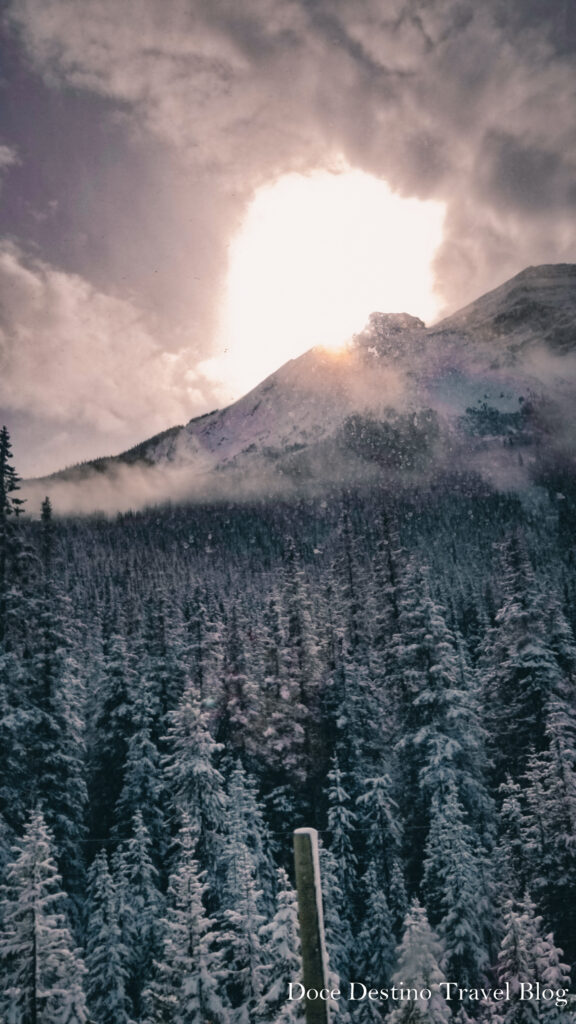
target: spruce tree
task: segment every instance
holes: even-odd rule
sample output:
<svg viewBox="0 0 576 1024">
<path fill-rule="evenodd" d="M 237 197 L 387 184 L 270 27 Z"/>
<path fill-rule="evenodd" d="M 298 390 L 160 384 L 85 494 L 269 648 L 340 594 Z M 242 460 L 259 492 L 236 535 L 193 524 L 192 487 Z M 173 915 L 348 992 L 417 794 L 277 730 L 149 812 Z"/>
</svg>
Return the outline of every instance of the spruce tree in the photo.
<svg viewBox="0 0 576 1024">
<path fill-rule="evenodd" d="M 210 670 L 216 639 L 215 625 L 211 618 L 209 606 L 209 596 L 204 587 L 196 586 L 191 595 L 185 602 L 183 612 L 183 618 L 185 634 L 185 664 L 195 692 L 202 698 L 207 697 L 211 686 Z"/>
<path fill-rule="evenodd" d="M 393 642 L 393 681 L 398 693 L 400 724 L 404 737 L 402 749 L 411 752 L 411 759 L 419 771 L 423 785 L 433 791 L 445 770 L 459 775 L 459 791 L 468 806 L 483 805 L 484 795 L 476 792 L 481 765 L 480 726 L 467 666 L 462 660 L 458 639 L 446 623 L 446 610 L 433 599 L 427 571 L 413 561 L 406 571 L 400 603 L 399 618 L 399 632 Z"/>
<path fill-rule="evenodd" d="M 415 989 L 419 992 L 424 988 L 430 990 L 431 996 L 430 1000 L 408 998 L 400 1000 L 389 1015 L 390 1024 L 447 1024 L 451 1017 L 451 1012 L 440 985 L 445 984 L 447 979 L 441 967 L 444 951 L 442 945 L 429 923 L 424 908 L 414 899 L 406 916 L 403 937 L 397 951 L 397 968 L 392 977 L 392 984 L 404 990 Z"/>
<path fill-rule="evenodd" d="M 218 916 L 219 926 L 218 944 L 225 981 L 225 991 L 231 1007 L 230 1021 L 234 1024 L 249 1024 L 262 995 L 262 947 L 260 935 L 261 926 L 273 912 L 273 893 L 275 878 L 267 832 L 256 798 L 254 785 L 239 763 L 231 768 L 228 783 L 229 807 L 225 831 L 222 835 L 214 885 L 220 904 Z"/>
<path fill-rule="evenodd" d="M 168 728 L 165 740 L 168 750 L 164 763 L 164 773 L 169 793 L 176 808 L 186 812 L 200 844 L 198 854 L 203 867 L 212 856 L 215 835 L 223 831 L 227 806 L 227 799 L 224 789 L 224 778 L 215 763 L 223 747 L 213 738 L 210 727 L 210 715 L 190 684 L 186 688 L 176 709 L 168 714 Z"/>
<path fill-rule="evenodd" d="M 88 873 L 88 918 L 86 943 L 87 991 L 87 1000 L 90 1013 L 99 1024 L 128 1024 L 129 1017 L 126 990 L 127 973 L 126 966 L 126 951 L 122 944 L 117 915 L 117 898 L 115 886 L 111 876 L 105 851 L 101 851 L 96 857 Z"/>
<path fill-rule="evenodd" d="M 158 872 L 155 866 L 150 836 L 144 823 L 141 811 L 137 811 L 132 822 L 132 836 L 122 846 L 116 856 L 114 865 L 122 943 L 126 950 L 127 984 L 126 988 L 131 1004 L 133 1014 L 138 1018 L 143 1008 L 142 993 L 150 982 L 153 962 L 159 956 L 161 925 L 164 903 L 158 884 Z"/>
<path fill-rule="evenodd" d="M 29 658 L 35 639 L 30 640 L 37 611 L 35 591 L 31 584 L 30 575 L 38 576 L 38 559 L 24 539 L 20 517 L 23 502 L 14 495 L 20 487 L 20 479 L 12 464 L 12 448 L 7 428 L 0 429 L 0 812 L 9 828 L 20 831 L 30 811 L 31 778 L 28 761 L 27 740 L 34 709 L 29 699 Z"/>
<path fill-rule="evenodd" d="M 576 960 L 576 909 L 572 895 L 576 884 L 576 774 L 568 746 L 561 734 L 553 737 L 549 750 L 538 755 L 534 754 L 529 758 L 524 784 L 521 836 L 522 848 L 530 890 L 539 907 L 554 930 L 571 960 Z"/>
<path fill-rule="evenodd" d="M 345 986 L 350 977 L 353 961 L 353 938 L 350 920 L 350 908 L 342 888 L 341 875 L 337 861 L 331 850 L 320 844 L 320 870 L 322 881 L 323 912 L 328 964 L 335 986 Z"/>
<path fill-rule="evenodd" d="M 262 892 L 255 874 L 253 857 L 244 842 L 236 835 L 232 824 L 224 852 L 228 862 L 228 875 L 219 919 L 218 938 L 219 954 L 225 993 L 231 1009 L 229 1019 L 234 1024 L 250 1024 L 262 994 L 262 954 L 260 931 L 265 919 L 262 909 Z"/>
<path fill-rule="evenodd" d="M 476 697 L 472 688 L 470 675 L 462 658 L 462 646 L 447 625 L 444 609 L 432 598 L 427 572 L 413 560 L 406 571 L 399 608 L 399 633 L 393 640 L 393 683 L 396 693 L 398 739 L 396 744 L 401 776 L 400 783 L 407 808 L 407 833 L 411 839 L 407 852 L 407 878 L 414 886 L 420 882 L 420 866 L 423 856 L 424 825 L 433 818 L 433 800 L 441 801 L 442 795 L 453 789 L 467 819 L 472 822 L 484 842 L 490 842 L 493 807 L 486 788 L 484 773 L 483 731 L 480 725 Z"/>
<path fill-rule="evenodd" d="M 290 742 L 282 745 L 282 761 L 285 773 L 293 781 L 304 782 L 310 769 L 313 752 L 313 739 L 311 723 L 318 705 L 318 677 L 317 644 L 309 588 L 293 541 L 289 539 L 286 546 L 282 573 L 284 610 L 286 626 L 281 653 L 281 678 L 280 691 L 281 701 L 278 706 L 276 728 L 283 736 L 290 737 Z"/>
<path fill-rule="evenodd" d="M 218 972 L 218 957 L 214 950 L 214 921 L 208 917 L 205 905 L 207 887 L 204 875 L 199 869 L 194 856 L 195 832 L 188 817 L 184 812 L 177 840 L 177 857 L 174 871 L 169 880 L 166 911 L 160 923 L 161 943 L 159 954 L 154 964 L 151 982 L 144 994 L 145 1016 L 147 1024 L 187 1024 L 192 1021 L 225 1021 L 226 1013 L 219 992 L 223 981 Z"/>
<path fill-rule="evenodd" d="M 527 893 L 521 901 L 508 901 L 504 909 L 504 931 L 497 963 L 497 972 L 499 983 L 508 985 L 511 993 L 511 1004 L 502 1019 L 508 1024 L 535 1024 L 533 1022 L 563 1020 L 564 1013 L 553 1002 L 543 1003 L 530 999 L 521 999 L 521 983 L 540 981 L 543 988 L 570 990 L 569 967 L 562 962 L 562 950 L 557 948 L 553 934 L 544 932 L 542 918 L 536 914 L 534 904 Z"/>
<path fill-rule="evenodd" d="M 493 927 L 491 919 L 491 892 L 488 862 L 472 829 L 467 822 L 453 784 L 435 796 L 432 804 L 431 823 L 425 854 L 423 887 L 429 916 L 443 942 L 445 949 L 444 965 L 450 978 L 459 980 L 463 987 L 478 987 L 485 978 L 489 964 Z"/>
<path fill-rule="evenodd" d="M 74 653 L 76 644 L 71 607 L 58 574 L 51 505 L 47 497 L 42 506 L 41 531 L 41 573 L 34 617 L 36 632 L 34 648 L 27 660 L 29 711 L 27 734 L 23 740 L 32 776 L 31 790 L 44 813 L 47 823 L 54 833 L 59 864 L 65 887 L 76 902 L 76 921 L 80 915 L 79 903 L 84 883 L 84 867 L 81 843 L 85 835 L 85 814 L 87 799 L 85 771 L 84 724 L 84 692 L 82 676 Z"/>
<path fill-rule="evenodd" d="M 479 661 L 484 690 L 485 719 L 490 737 L 490 749 L 495 784 L 499 785 L 508 776 L 517 781 L 523 774 L 532 751 L 539 753 L 547 748 L 546 732 L 551 700 L 555 698 L 556 706 L 560 697 L 566 709 L 566 688 L 563 669 L 558 651 L 558 628 L 550 629 L 547 609 L 551 600 L 538 583 L 524 546 L 518 535 L 514 535 L 505 547 L 503 554 L 503 578 L 504 600 L 497 614 L 494 627 L 488 632 Z M 572 685 L 572 708 L 569 714 L 574 721 Z"/>
<path fill-rule="evenodd" d="M 156 741 L 165 733 L 166 714 L 175 708 L 182 694 L 185 684 L 185 632 L 178 608 L 170 604 L 162 588 L 153 592 L 146 603 L 142 622 L 135 646 L 138 664 L 137 674 L 139 678 L 138 688 L 146 690 L 149 695 L 152 718 L 152 737 Z"/>
<path fill-rule="evenodd" d="M 328 811 L 327 820 L 330 837 L 329 846 L 337 866 L 339 886 L 350 910 L 352 901 L 356 888 L 356 875 L 357 861 L 353 845 L 356 818 L 351 799 L 345 787 L 347 782 L 340 768 L 337 757 L 334 757 L 327 779 L 328 783 L 327 797 L 328 801 Z"/>
<path fill-rule="evenodd" d="M 495 873 L 496 891 L 501 894 L 501 903 L 512 896 L 520 898 L 527 886 L 530 872 L 524 838 L 526 822 L 525 802 L 523 789 L 519 782 L 515 782 L 508 776 L 498 789 L 501 803 L 498 818 L 498 841 L 495 853 L 496 857 L 496 869 Z"/>
<path fill-rule="evenodd" d="M 55 864 L 53 838 L 40 811 L 34 811 L 14 852 L 14 858 L 6 868 L 6 883 L 2 888 L 0 903 L 1 934 L 0 939 L 0 1008 L 11 1024 L 85 1024 L 87 1016 L 83 986 L 85 968 L 79 952 L 74 945 L 65 915 L 66 899 Z"/>
<path fill-rule="evenodd" d="M 403 829 L 399 806 L 394 797 L 395 787 L 390 773 L 383 771 L 378 775 L 373 777 L 359 779 L 360 792 L 357 801 L 357 825 L 365 834 L 364 844 L 367 856 L 366 861 L 372 864 L 381 885 L 387 890 L 391 889 L 394 869 L 401 854 L 403 839 Z M 403 907 L 402 919 L 407 908 Z"/>
<path fill-rule="evenodd" d="M 135 672 L 132 655 L 127 640 L 125 623 L 120 619 L 104 625 L 105 633 L 102 639 L 101 672 L 93 705 L 90 724 L 90 777 L 89 781 L 91 822 L 95 834 L 101 837 L 108 837 L 114 823 L 114 814 L 122 789 L 124 767 L 127 761 L 129 741 L 133 730 L 132 705 Z"/>
<path fill-rule="evenodd" d="M 287 1001 L 288 983 L 299 980 L 302 969 L 300 957 L 299 928 L 296 895 L 289 882 L 285 869 L 278 869 L 276 911 L 271 921 L 263 925 L 260 931 L 260 938 L 262 949 L 262 967 L 261 971 L 263 995 L 255 1010 L 255 1020 L 265 1022 L 296 1022 L 304 1019 L 301 1004 Z"/>
<path fill-rule="evenodd" d="M 125 834 L 127 825 L 139 810 L 149 834 L 156 866 L 160 869 L 165 863 L 167 845 L 167 831 L 165 822 L 166 784 L 161 770 L 159 750 L 152 733 L 152 717 L 149 693 L 144 689 L 135 693 L 131 705 L 132 733 L 128 742 L 126 761 L 122 775 L 123 782 L 115 813 L 116 822 L 112 832 L 113 837 L 121 840 Z"/>
<path fill-rule="evenodd" d="M 221 678 L 216 738 L 227 750 L 241 757 L 247 766 L 256 758 L 259 745 L 259 737 L 255 727 L 256 722 L 261 722 L 260 694 L 246 654 L 244 640 L 246 629 L 243 625 L 239 611 L 234 604 L 225 623 L 225 634 L 224 655 Z"/>
<path fill-rule="evenodd" d="M 386 893 L 379 881 L 379 872 L 373 860 L 369 865 L 362 881 L 362 893 L 364 910 L 358 935 L 355 959 L 357 970 L 357 977 L 361 979 L 379 979 L 380 987 L 387 987 L 390 983 L 395 961 L 395 949 L 394 924 Z"/>
<path fill-rule="evenodd" d="M 15 496 L 20 487 L 20 479 L 12 464 L 12 446 L 8 429 L 4 425 L 0 430 L 0 643 L 5 642 L 10 612 L 10 590 L 18 573 L 18 561 L 22 553 L 15 531 L 17 518 L 22 511 L 23 500 Z"/>
</svg>

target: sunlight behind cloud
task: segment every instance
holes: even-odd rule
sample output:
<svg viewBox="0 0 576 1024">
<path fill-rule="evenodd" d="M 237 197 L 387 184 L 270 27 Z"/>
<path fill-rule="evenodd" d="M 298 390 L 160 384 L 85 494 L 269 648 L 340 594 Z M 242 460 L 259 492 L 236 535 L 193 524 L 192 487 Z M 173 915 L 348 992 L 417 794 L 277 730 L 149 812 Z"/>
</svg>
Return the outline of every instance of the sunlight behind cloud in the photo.
<svg viewBox="0 0 576 1024">
<path fill-rule="evenodd" d="M 439 302 L 433 288 L 432 261 L 443 236 L 444 204 L 399 197 L 382 181 L 363 172 L 349 170 L 338 174 L 320 170 L 309 175 L 289 174 L 258 191 L 230 248 L 229 273 L 222 314 L 218 356 L 202 366 L 236 397 L 288 360 L 316 345 L 338 347 L 364 326 L 371 311 L 408 312 L 430 322 L 438 312 Z"/>
</svg>

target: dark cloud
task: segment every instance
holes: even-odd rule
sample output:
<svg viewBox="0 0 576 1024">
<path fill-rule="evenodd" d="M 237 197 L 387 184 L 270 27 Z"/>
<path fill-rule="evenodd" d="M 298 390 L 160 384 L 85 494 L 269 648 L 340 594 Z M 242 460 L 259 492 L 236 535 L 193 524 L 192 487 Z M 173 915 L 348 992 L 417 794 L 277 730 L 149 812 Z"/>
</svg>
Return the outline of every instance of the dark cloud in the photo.
<svg viewBox="0 0 576 1024">
<path fill-rule="evenodd" d="M 194 0 L 14 0 L 7 20 L 13 54 L 4 89 L 13 109 L 0 136 L 7 153 L 16 148 L 22 165 L 5 179 L 11 202 L 4 229 L 23 251 L 32 251 L 43 265 L 84 280 L 88 292 L 135 307 L 159 352 L 178 354 L 186 343 L 192 361 L 208 356 L 214 334 L 216 306 L 226 271 L 226 248 L 256 186 L 285 172 L 333 165 L 341 154 L 353 165 L 382 177 L 403 195 L 439 199 L 447 204 L 446 238 L 437 260 L 438 283 L 448 310 L 461 305 L 529 264 L 576 260 L 576 243 L 572 229 L 576 135 L 574 118 L 576 17 L 573 4 L 563 0 L 387 0 Z M 167 405 L 165 426 L 173 410 Z"/>
<path fill-rule="evenodd" d="M 573 203 L 572 192 L 575 180 L 574 168 L 567 166 L 562 154 L 526 144 L 508 133 L 494 133 L 486 137 L 481 163 L 485 170 L 485 189 L 494 199 L 495 203 L 499 202 L 507 208 L 518 209 L 526 214 L 536 216 L 539 210 L 549 213 L 556 207 L 567 209 Z"/>
<path fill-rule="evenodd" d="M 529 28 L 538 32 L 549 41 L 556 55 L 572 54 L 576 49 L 576 8 L 571 0 L 525 0 L 521 3 L 510 3 L 506 0 L 502 0 L 495 8 L 497 17 L 502 27 L 512 38 Z"/>
</svg>

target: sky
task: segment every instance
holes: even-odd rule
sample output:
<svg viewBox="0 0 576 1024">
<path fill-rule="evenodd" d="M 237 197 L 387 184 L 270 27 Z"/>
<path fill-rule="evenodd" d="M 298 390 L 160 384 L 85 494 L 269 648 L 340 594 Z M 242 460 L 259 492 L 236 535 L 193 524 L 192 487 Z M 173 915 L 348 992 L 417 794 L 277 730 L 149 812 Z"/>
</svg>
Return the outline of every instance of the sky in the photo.
<svg viewBox="0 0 576 1024">
<path fill-rule="evenodd" d="M 439 307 L 449 313 L 531 264 L 576 261 L 574 206 L 576 202 L 576 5 L 570 0 L 264 0 L 6 0 L 2 6 L 0 84 L 0 414 L 13 436 L 16 466 L 23 475 L 46 473 L 77 461 L 120 451 L 156 432 L 222 405 L 233 393 L 215 371 L 231 248 L 257 192 L 290 174 L 336 173 L 343 165 L 378 179 L 401 198 L 444 204 L 443 235 L 432 266 Z"/>
</svg>

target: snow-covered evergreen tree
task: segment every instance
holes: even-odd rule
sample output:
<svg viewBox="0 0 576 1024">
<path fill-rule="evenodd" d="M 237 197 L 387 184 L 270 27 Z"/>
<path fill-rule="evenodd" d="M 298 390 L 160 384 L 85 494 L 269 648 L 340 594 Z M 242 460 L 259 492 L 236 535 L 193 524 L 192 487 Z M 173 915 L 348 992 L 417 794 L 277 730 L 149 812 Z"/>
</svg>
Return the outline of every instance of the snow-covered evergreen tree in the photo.
<svg viewBox="0 0 576 1024">
<path fill-rule="evenodd" d="M 26 826 L 22 837 L 14 851 L 14 858 L 6 868 L 6 884 L 2 887 L 0 901 L 0 918 L 2 925 L 0 936 L 0 1011 L 11 1024 L 86 1024 L 87 1015 L 83 985 L 85 967 L 80 954 L 73 942 L 64 911 L 66 901 L 54 859 L 53 838 L 40 811 L 35 811 Z"/>
<path fill-rule="evenodd" d="M 227 884 L 229 896 L 223 901 L 219 921 L 218 943 L 226 996 L 230 1006 L 229 1019 L 234 1024 L 249 1024 L 262 995 L 262 952 L 259 934 L 265 919 L 261 907 L 261 894 L 254 876 L 252 858 L 241 842 L 236 842 L 231 835 L 227 844 L 230 876 Z M 232 885 L 236 891 L 233 899 L 230 891 Z"/>
<path fill-rule="evenodd" d="M 162 939 L 158 958 L 155 962 L 151 982 L 144 994 L 145 1018 L 146 1024 L 187 1024 L 194 1021 L 226 1022 L 227 1016 L 220 994 L 222 983 L 218 970 L 218 957 L 214 950 L 214 922 L 208 917 L 205 906 L 206 882 L 194 857 L 195 833 L 188 817 L 184 812 L 177 840 L 178 852 L 174 871 L 169 882 L 166 912 L 160 924 Z"/>
<path fill-rule="evenodd" d="M 389 889 L 392 884 L 392 875 L 401 853 L 403 836 L 402 823 L 399 806 L 394 797 L 394 785 L 390 774 L 383 770 L 378 776 L 360 779 L 360 791 L 357 801 L 358 827 L 365 833 L 364 844 L 367 854 L 367 861 L 371 862 L 382 885 Z M 403 906 L 402 919 L 407 908 Z"/>
<path fill-rule="evenodd" d="M 258 697 L 260 717 L 256 723 L 257 735 L 265 739 L 263 754 L 271 801 L 270 806 L 277 809 L 276 820 L 280 825 L 283 813 L 294 813 L 295 783 L 300 789 L 303 778 L 303 767 L 309 756 L 307 727 L 309 712 L 302 699 L 303 689 L 310 683 L 315 684 L 314 677 L 304 683 L 301 675 L 314 666 L 313 647 L 310 636 L 311 624 L 308 605 L 299 574 L 292 581 L 283 608 L 276 594 L 265 610 L 261 641 L 261 673 L 263 678 Z M 294 565 L 290 562 L 292 572 L 297 573 Z"/>
<path fill-rule="evenodd" d="M 222 837 L 217 867 L 218 877 L 216 883 L 220 902 L 218 943 L 225 980 L 225 990 L 231 1007 L 230 1020 L 234 1024 L 248 1024 L 262 996 L 262 948 L 260 936 L 261 927 L 273 911 L 273 896 L 274 874 L 265 827 L 256 800 L 253 784 L 240 765 L 236 764 L 231 770 L 228 782 L 229 808 L 225 832 Z"/>
<path fill-rule="evenodd" d="M 16 493 L 20 488 L 20 479 L 12 463 L 12 446 L 8 430 L 4 425 L 0 430 L 0 644 L 6 640 L 11 606 L 11 590 L 18 567 L 17 563 L 21 554 L 21 545 L 15 532 L 18 517 L 22 510 L 23 500 L 17 497 Z"/>
<path fill-rule="evenodd" d="M 430 990 L 431 996 L 430 1000 L 408 998 L 399 1000 L 389 1015 L 390 1024 L 447 1024 L 452 1015 L 443 993 L 439 986 L 446 983 L 447 979 L 441 967 L 445 950 L 429 923 L 424 908 L 414 899 L 406 916 L 403 937 L 397 951 L 397 968 L 392 977 L 392 984 L 404 990 L 415 989 L 419 992 L 424 988 Z"/>
<path fill-rule="evenodd" d="M 90 802 L 92 826 L 97 835 L 107 837 L 114 823 L 114 812 L 122 789 L 124 764 L 126 764 L 129 740 L 133 728 L 132 711 L 132 697 L 134 690 L 134 671 L 132 654 L 125 633 L 125 625 L 121 620 L 106 624 L 106 632 L 102 640 L 101 663 L 96 702 L 93 695 L 93 710 L 90 723 Z"/>
<path fill-rule="evenodd" d="M 126 965 L 127 953 L 122 944 L 117 914 L 118 907 L 115 886 L 111 876 L 105 851 L 101 851 L 96 857 L 88 872 L 88 888 L 86 954 L 86 965 L 88 973 L 86 988 L 88 1005 L 91 1015 L 98 1024 L 128 1024 L 129 1008 L 126 992 L 127 970 Z"/>
<path fill-rule="evenodd" d="M 223 831 L 227 804 L 222 773 L 216 767 L 215 760 L 222 747 L 213 737 L 210 730 L 209 714 L 189 684 L 185 690 L 177 708 L 168 715 L 168 729 L 166 739 L 169 752 L 165 760 L 164 769 L 168 787 L 175 805 L 188 813 L 193 827 L 204 848 L 210 848 L 210 835 Z"/>
<path fill-rule="evenodd" d="M 408 869 L 414 882 L 418 882 L 418 862 L 422 856 L 422 826 L 432 816 L 431 805 L 433 799 L 454 786 L 463 808 L 482 832 L 486 831 L 494 813 L 485 786 L 482 734 L 470 677 L 462 660 L 462 648 L 447 624 L 444 611 L 432 597 L 427 573 L 413 560 L 408 567 L 403 583 L 399 607 L 399 632 L 393 640 L 393 684 L 397 693 L 396 713 L 399 736 L 397 744 L 402 770 L 402 787 L 407 808 L 407 826 L 412 832 Z"/>
<path fill-rule="evenodd" d="M 253 750 L 254 739 L 256 734 L 254 726 L 262 721 L 262 714 L 259 705 L 259 688 L 252 675 L 245 648 L 244 638 L 248 631 L 241 628 L 239 611 L 234 605 L 225 624 L 224 660 L 222 668 L 216 738 L 229 752 L 233 751 L 247 763 Z"/>
<path fill-rule="evenodd" d="M 551 596 L 539 585 L 521 539 L 516 533 L 506 545 L 503 554 L 504 570 L 503 574 L 504 600 L 496 616 L 494 628 L 487 634 L 479 663 L 484 684 L 484 702 L 496 783 L 500 784 L 508 775 L 517 780 L 524 772 L 531 751 L 540 752 L 546 748 L 547 713 L 550 699 L 564 690 L 562 667 L 555 651 L 556 641 L 551 642 L 547 611 Z"/>
<path fill-rule="evenodd" d="M 502 1018 L 508 1024 L 532 1024 L 539 1021 L 555 1022 L 564 1019 L 563 1007 L 556 1006 L 555 1000 L 541 1001 L 521 997 L 521 984 L 540 982 L 542 987 L 556 991 L 563 988 L 567 994 L 570 988 L 570 968 L 562 962 L 562 951 L 556 946 L 553 934 L 544 932 L 542 918 L 536 914 L 535 908 L 530 896 L 526 894 L 520 902 L 508 901 L 504 910 L 504 932 L 498 957 L 497 970 L 499 983 L 510 985 L 511 1004 Z"/>
<path fill-rule="evenodd" d="M 436 926 L 445 948 L 445 967 L 450 979 L 458 979 L 462 987 L 479 986 L 485 978 L 490 961 L 490 952 L 493 929 L 491 918 L 491 896 L 489 864 L 471 827 L 467 823 L 454 784 L 433 798 L 431 814 L 431 823 L 425 854 L 423 888 L 430 921 Z"/>
<path fill-rule="evenodd" d="M 42 504 L 41 568 L 35 618 L 36 638 L 35 650 L 27 664 L 29 710 L 26 743 L 33 780 L 32 791 L 55 838 L 58 861 L 66 890 L 79 901 L 84 881 L 84 867 L 81 843 L 85 835 L 85 813 L 87 798 L 84 739 L 84 703 L 83 682 L 77 661 L 73 656 L 74 642 L 70 604 L 63 592 L 57 572 L 54 544 L 54 530 L 50 503 L 47 498 Z M 77 907 L 76 920 L 81 915 Z"/>
<path fill-rule="evenodd" d="M 345 787 L 347 781 L 341 771 L 337 757 L 334 757 L 327 779 L 328 783 L 327 797 L 328 801 L 328 811 L 327 820 L 330 837 L 329 845 L 337 869 L 339 886 L 350 911 L 352 898 L 355 892 L 357 879 L 356 875 L 357 859 L 354 852 L 353 845 L 356 818 L 351 799 Z"/>
<path fill-rule="evenodd" d="M 258 797 L 256 783 L 239 762 L 233 762 L 228 766 L 229 770 L 227 785 L 228 807 L 226 826 L 222 836 L 220 860 L 226 880 L 224 890 L 234 876 L 234 864 L 237 844 L 248 853 L 251 864 L 251 871 L 261 891 L 261 906 L 266 918 L 273 912 L 276 881 L 276 871 L 271 853 L 272 845 L 264 815 Z"/>
<path fill-rule="evenodd" d="M 20 830 L 30 811 L 32 790 L 35 781 L 29 769 L 27 742 L 34 710 L 29 699 L 29 664 L 31 649 L 29 644 L 37 614 L 37 587 L 32 586 L 31 576 L 37 585 L 40 572 L 39 559 L 26 540 L 20 514 L 23 510 L 23 501 L 15 495 L 20 487 L 20 479 L 12 464 L 12 447 L 8 431 L 4 426 L 0 431 L 0 811 L 9 828 Z"/>
<path fill-rule="evenodd" d="M 261 969 L 262 989 L 262 996 L 255 1010 L 255 1020 L 275 1024 L 291 1024 L 303 1020 L 303 1009 L 300 1003 L 287 1000 L 289 982 L 299 980 L 302 972 L 300 953 L 298 917 L 296 895 L 289 882 L 285 869 L 279 869 L 278 874 L 277 909 L 271 921 L 263 925 L 260 931 L 262 965 Z"/>
<path fill-rule="evenodd" d="M 495 881 L 497 889 L 504 893 L 502 903 L 512 896 L 520 897 L 525 890 L 528 883 L 528 865 L 524 840 L 525 818 L 523 791 L 519 782 L 515 782 L 508 776 L 498 789 L 501 803 L 498 819 L 498 843 L 496 851 L 496 864 Z"/>
<path fill-rule="evenodd" d="M 155 742 L 164 733 L 166 714 L 175 708 L 183 692 L 186 677 L 184 664 L 185 652 L 184 626 L 177 607 L 167 596 L 165 587 L 160 587 L 145 604 L 142 624 L 136 647 L 138 658 L 137 673 L 140 681 L 138 689 L 145 689 L 149 696 L 152 719 L 152 737 Z"/>
<path fill-rule="evenodd" d="M 142 994 L 151 977 L 152 962 L 159 956 L 164 901 L 158 886 L 158 872 L 155 866 L 149 833 L 144 823 L 141 811 L 137 811 L 132 822 L 132 834 L 117 853 L 114 865 L 122 943 L 126 949 L 127 983 L 126 989 L 131 1002 L 133 1014 L 138 1017 L 142 1009 Z"/>
<path fill-rule="evenodd" d="M 185 636 L 185 644 L 184 663 L 195 693 L 202 699 L 207 698 L 211 689 L 210 669 L 214 659 L 213 654 L 218 639 L 216 622 L 212 618 L 210 606 L 210 596 L 205 587 L 195 586 L 191 595 L 187 596 L 184 604 L 183 617 Z"/>
<path fill-rule="evenodd" d="M 568 737 L 559 733 L 553 736 L 548 750 L 529 757 L 524 783 L 522 806 L 521 839 L 526 879 L 533 896 L 571 958 L 576 955 L 576 910 L 572 896 L 576 882 L 576 772 Z"/>
<path fill-rule="evenodd" d="M 404 919 L 408 909 L 408 898 L 402 860 L 399 855 L 393 862 L 390 879 L 390 884 L 388 892 L 388 902 L 392 918 L 393 932 L 395 936 L 399 937 L 402 931 Z"/>
<path fill-rule="evenodd" d="M 279 740 L 284 771 L 292 780 L 304 781 L 312 756 L 310 725 L 318 700 L 318 678 L 317 643 L 308 584 L 293 540 L 289 537 L 285 550 L 282 575 L 284 612 L 286 624 L 280 658 L 281 669 L 280 700 L 275 710 L 274 724 Z"/>
<path fill-rule="evenodd" d="M 350 909 L 341 886 L 339 866 L 331 850 L 321 844 L 319 854 L 322 885 L 323 912 L 328 965 L 336 985 L 340 984 L 345 985 L 349 979 L 353 963 L 353 939 L 350 918 Z"/>
<path fill-rule="evenodd" d="M 116 809 L 116 821 L 112 835 L 120 840 L 125 834 L 127 825 L 139 810 L 149 834 L 156 866 L 160 868 L 165 862 L 167 843 L 167 832 L 165 820 L 165 810 L 167 798 L 165 782 L 161 771 L 159 750 L 152 733 L 152 716 L 149 693 L 144 689 L 135 694 L 132 703 L 132 734 L 128 742 L 128 748 L 123 774 L 123 783 Z"/>
<path fill-rule="evenodd" d="M 363 913 L 355 952 L 356 976 L 361 979 L 379 979 L 379 986 L 384 987 L 389 984 L 395 963 L 395 949 L 394 924 L 386 893 L 379 880 L 379 872 L 374 862 L 371 862 L 362 881 Z"/>
</svg>

